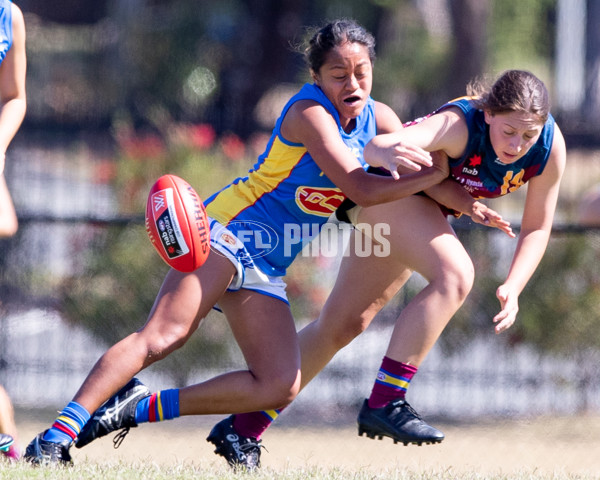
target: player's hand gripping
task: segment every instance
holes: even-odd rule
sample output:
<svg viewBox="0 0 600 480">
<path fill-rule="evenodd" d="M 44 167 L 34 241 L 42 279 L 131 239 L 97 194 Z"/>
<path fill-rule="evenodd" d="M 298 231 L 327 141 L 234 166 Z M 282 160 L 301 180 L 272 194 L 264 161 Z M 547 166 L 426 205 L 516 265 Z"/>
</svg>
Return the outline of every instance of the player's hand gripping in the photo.
<svg viewBox="0 0 600 480">
<path fill-rule="evenodd" d="M 500 214 L 480 202 L 477 201 L 472 204 L 472 210 L 470 214 L 472 220 L 476 223 L 495 228 L 497 228 L 513 238 L 517 237 L 510 226 L 510 222 L 504 220 Z"/>
<path fill-rule="evenodd" d="M 499 286 L 496 292 L 496 296 L 500 302 L 501 310 L 493 319 L 493 321 L 496 325 L 494 329 L 497 334 L 501 333 L 511 327 L 514 323 L 519 309 L 518 302 L 518 294 L 507 285 L 505 284 Z"/>
<path fill-rule="evenodd" d="M 428 167 L 433 166 L 432 157 L 430 153 L 417 146 L 402 142 L 397 142 L 388 146 L 376 146 L 372 143 L 368 144 L 365 150 L 365 158 L 368 163 L 374 166 L 379 166 L 388 170 L 394 179 L 399 179 L 401 173 L 419 172 L 423 166 Z"/>
</svg>

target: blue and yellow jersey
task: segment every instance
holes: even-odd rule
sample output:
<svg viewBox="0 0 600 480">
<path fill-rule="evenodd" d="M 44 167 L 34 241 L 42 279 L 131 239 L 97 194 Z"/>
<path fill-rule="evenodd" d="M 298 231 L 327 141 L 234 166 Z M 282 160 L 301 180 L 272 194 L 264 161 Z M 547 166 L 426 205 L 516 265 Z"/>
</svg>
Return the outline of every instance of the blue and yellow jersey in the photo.
<svg viewBox="0 0 600 480">
<path fill-rule="evenodd" d="M 205 203 L 208 214 L 238 236 L 244 243 L 259 268 L 269 275 L 284 276 L 287 268 L 304 246 L 316 237 L 328 219 L 346 197 L 323 173 L 303 144 L 290 142 L 281 135 L 281 124 L 289 108 L 297 101 L 308 99 L 320 103 L 336 120 L 341 138 L 363 166 L 366 165 L 363 158 L 364 147 L 376 134 L 374 102 L 370 97 L 365 108 L 356 120 L 356 127 L 348 134 L 341 128 L 338 112 L 319 87 L 313 84 L 306 84 L 285 106 L 276 124 L 265 151 L 247 175 L 236 179 L 224 188 L 207 199 Z"/>
<path fill-rule="evenodd" d="M 11 2 L 7 0 L 0 0 L 0 64 L 4 59 L 8 51 L 12 45 L 13 40 L 12 25 L 12 17 Z"/>
<path fill-rule="evenodd" d="M 545 168 L 552 147 L 555 121 L 553 117 L 549 115 L 538 140 L 524 156 L 515 163 L 507 164 L 500 162 L 491 144 L 489 136 L 489 128 L 484 118 L 484 112 L 473 107 L 468 97 L 463 97 L 443 105 L 438 111 L 453 106 L 459 108 L 465 117 L 469 133 L 468 143 L 464 153 L 460 158 L 449 158 L 450 175 L 464 187 L 475 198 L 493 198 L 505 195 L 516 190 L 533 177 L 541 174 Z"/>
</svg>

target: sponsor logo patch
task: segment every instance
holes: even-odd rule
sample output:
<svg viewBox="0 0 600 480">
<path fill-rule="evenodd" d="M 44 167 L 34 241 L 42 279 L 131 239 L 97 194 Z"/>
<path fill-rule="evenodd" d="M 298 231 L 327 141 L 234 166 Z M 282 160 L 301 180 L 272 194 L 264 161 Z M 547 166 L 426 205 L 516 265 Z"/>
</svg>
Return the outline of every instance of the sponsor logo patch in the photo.
<svg viewBox="0 0 600 480">
<path fill-rule="evenodd" d="M 329 217 L 338 208 L 346 197 L 338 188 L 317 188 L 301 186 L 296 190 L 296 202 L 300 209 L 306 213 L 316 215 Z"/>
</svg>

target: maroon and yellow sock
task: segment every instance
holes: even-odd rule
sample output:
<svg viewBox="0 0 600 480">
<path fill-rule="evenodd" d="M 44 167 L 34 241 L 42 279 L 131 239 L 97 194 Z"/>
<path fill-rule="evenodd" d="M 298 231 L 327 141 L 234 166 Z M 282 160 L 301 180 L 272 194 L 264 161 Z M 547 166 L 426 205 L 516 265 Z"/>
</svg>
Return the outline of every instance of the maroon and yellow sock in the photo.
<svg viewBox="0 0 600 480">
<path fill-rule="evenodd" d="M 386 405 L 390 402 L 399 398 L 404 399 L 410 383 L 413 377 L 417 373 L 418 367 L 393 360 L 386 356 L 384 357 L 370 396 L 368 400 L 369 407 L 374 408 L 380 408 Z"/>
<path fill-rule="evenodd" d="M 262 435 L 283 410 L 283 408 L 279 409 L 239 414 L 234 415 L 233 426 L 236 432 L 240 435 L 246 437 L 251 437 L 259 440 Z"/>
</svg>

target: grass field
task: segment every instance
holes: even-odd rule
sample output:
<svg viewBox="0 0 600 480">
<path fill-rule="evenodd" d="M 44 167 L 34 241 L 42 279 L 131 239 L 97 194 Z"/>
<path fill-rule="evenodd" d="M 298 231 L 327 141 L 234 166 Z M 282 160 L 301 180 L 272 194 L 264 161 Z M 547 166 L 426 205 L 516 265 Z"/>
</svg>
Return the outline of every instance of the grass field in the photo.
<svg viewBox="0 0 600 480">
<path fill-rule="evenodd" d="M 460 425 L 436 424 L 446 433 L 446 440 L 441 445 L 411 446 L 394 445 L 390 439 L 373 440 L 358 436 L 351 421 L 337 427 L 328 426 L 321 429 L 314 426 L 304 429 L 286 426 L 284 421 L 270 429 L 264 436 L 263 467 L 260 473 L 251 475 L 251 479 L 314 480 L 354 479 L 359 480 L 389 479 L 396 480 L 431 479 L 538 479 L 542 480 L 583 479 L 600 479 L 600 417 L 563 417 L 513 421 L 505 420 L 486 423 Z M 109 437 L 103 438 L 80 450 L 72 448 L 74 466 L 69 468 L 33 468 L 26 465 L 0 462 L 0 479 L 183 479 L 219 479 L 248 478 L 247 474 L 232 474 L 222 458 L 214 456 L 212 445 L 204 440 L 217 417 L 185 418 L 132 430 L 120 448 L 115 450 Z M 21 444 L 26 444 L 36 433 L 48 427 L 50 416 L 46 422 L 17 418 L 20 428 Z"/>
</svg>

